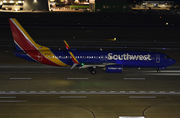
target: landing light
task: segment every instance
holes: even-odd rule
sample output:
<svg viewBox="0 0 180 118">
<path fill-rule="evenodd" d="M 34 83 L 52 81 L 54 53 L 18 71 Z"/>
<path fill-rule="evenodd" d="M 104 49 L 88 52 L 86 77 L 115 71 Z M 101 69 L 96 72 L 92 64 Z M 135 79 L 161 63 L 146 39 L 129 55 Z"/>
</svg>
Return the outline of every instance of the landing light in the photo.
<svg viewBox="0 0 180 118">
<path fill-rule="evenodd" d="M 118 39 L 114 38 L 112 39 L 106 39 L 109 41 L 116 41 Z"/>
</svg>

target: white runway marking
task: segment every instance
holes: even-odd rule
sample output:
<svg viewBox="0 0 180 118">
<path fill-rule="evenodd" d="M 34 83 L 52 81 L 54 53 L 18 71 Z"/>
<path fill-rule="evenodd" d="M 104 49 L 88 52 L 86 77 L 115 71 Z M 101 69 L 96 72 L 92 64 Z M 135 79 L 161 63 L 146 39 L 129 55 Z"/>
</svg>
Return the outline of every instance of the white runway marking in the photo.
<svg viewBox="0 0 180 118">
<path fill-rule="evenodd" d="M 7 103 L 12 102 L 26 102 L 26 100 L 1 100 L 0 103 L 2 103 L 9 102 Z"/>
<path fill-rule="evenodd" d="M 88 78 L 66 78 L 69 79 L 90 79 Z"/>
<path fill-rule="evenodd" d="M 176 76 L 180 76 L 180 73 L 149 73 L 145 75 L 160 75 L 164 76 L 165 75 Z"/>
<path fill-rule="evenodd" d="M 124 78 L 124 80 L 145 80 L 145 78 Z"/>
<path fill-rule="evenodd" d="M 106 95 L 111 94 L 127 95 L 180 95 L 180 94 L 179 90 L 178 92 L 174 91 L 0 91 L 1 96 L 2 95 L 9 94 L 9 95 L 16 94 L 65 94 L 74 95 L 87 94 L 85 95 L 90 94 L 90 95 L 97 94 L 108 94 Z"/>
<path fill-rule="evenodd" d="M 156 96 L 129 96 L 129 98 L 141 98 L 139 99 L 144 98 L 146 99 L 147 98 L 156 98 Z"/>
<path fill-rule="evenodd" d="M 144 75 L 162 75 L 160 76 L 166 75 L 175 76 L 179 76 L 180 74 L 180 70 L 160 70 L 160 72 L 158 73 L 154 70 L 151 70 L 147 71 L 142 71 Z"/>
<path fill-rule="evenodd" d="M 119 116 L 119 118 L 146 118 L 143 116 Z"/>
<path fill-rule="evenodd" d="M 161 70 L 161 72 L 168 73 L 180 73 L 180 70 Z"/>
<path fill-rule="evenodd" d="M 86 96 L 60 96 L 60 98 L 86 98 Z"/>
<path fill-rule="evenodd" d="M 24 80 L 28 79 L 28 80 L 32 78 L 8 78 L 10 79 L 17 80 L 15 79 L 19 80 L 26 79 Z"/>
<path fill-rule="evenodd" d="M 14 96 L 5 96 L 3 97 L 4 96 L 0 97 L 0 98 L 4 99 L 2 98 L 17 98 Z"/>
</svg>

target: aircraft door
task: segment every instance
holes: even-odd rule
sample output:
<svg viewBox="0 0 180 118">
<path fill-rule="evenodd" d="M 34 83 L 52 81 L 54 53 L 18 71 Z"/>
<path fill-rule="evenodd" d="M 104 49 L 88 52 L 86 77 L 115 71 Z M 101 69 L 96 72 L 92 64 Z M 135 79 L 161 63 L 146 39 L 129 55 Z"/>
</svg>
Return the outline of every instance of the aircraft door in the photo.
<svg viewBox="0 0 180 118">
<path fill-rule="evenodd" d="M 160 63 L 160 55 L 158 54 L 156 54 L 156 63 Z"/>
<path fill-rule="evenodd" d="M 40 53 L 38 53 L 38 57 L 37 55 L 38 59 L 38 61 L 42 61 L 42 54 Z"/>
</svg>

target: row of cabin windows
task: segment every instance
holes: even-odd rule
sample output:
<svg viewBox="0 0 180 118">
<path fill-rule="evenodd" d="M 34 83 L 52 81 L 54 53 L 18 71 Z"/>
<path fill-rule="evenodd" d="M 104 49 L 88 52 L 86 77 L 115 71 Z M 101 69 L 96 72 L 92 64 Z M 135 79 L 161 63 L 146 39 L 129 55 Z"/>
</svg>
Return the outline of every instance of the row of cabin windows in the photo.
<svg viewBox="0 0 180 118">
<path fill-rule="evenodd" d="M 75 58 L 80 59 L 78 58 L 83 58 L 83 59 L 85 58 L 94 59 L 92 58 L 97 59 L 104 58 L 104 56 L 75 56 Z M 67 59 L 71 58 L 71 56 L 58 56 L 60 57 L 54 56 L 48 56 L 48 58 L 54 58 Z M 171 58 L 169 57 L 165 57 L 167 56 L 163 57 L 166 59 Z M 151 59 L 155 59 L 155 57 L 151 57 Z M 106 55 L 105 58 L 108 58 Z"/>
<path fill-rule="evenodd" d="M 92 58 L 97 59 L 104 58 L 104 56 L 75 56 L 75 58 L 79 59 L 79 58 L 83 59 L 85 58 L 94 59 Z M 48 58 L 54 58 L 67 59 L 71 58 L 71 56 L 48 56 Z M 106 56 L 105 58 L 107 58 Z"/>
</svg>

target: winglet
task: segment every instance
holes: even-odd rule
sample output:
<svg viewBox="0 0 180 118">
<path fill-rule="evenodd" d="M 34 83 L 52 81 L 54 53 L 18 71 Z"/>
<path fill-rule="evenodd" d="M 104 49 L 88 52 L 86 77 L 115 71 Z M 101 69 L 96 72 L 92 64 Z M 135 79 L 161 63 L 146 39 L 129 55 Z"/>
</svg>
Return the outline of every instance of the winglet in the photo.
<svg viewBox="0 0 180 118">
<path fill-rule="evenodd" d="M 70 47 L 66 41 L 64 40 L 63 40 L 65 44 L 67 50 L 71 49 L 70 48 Z"/>
</svg>

